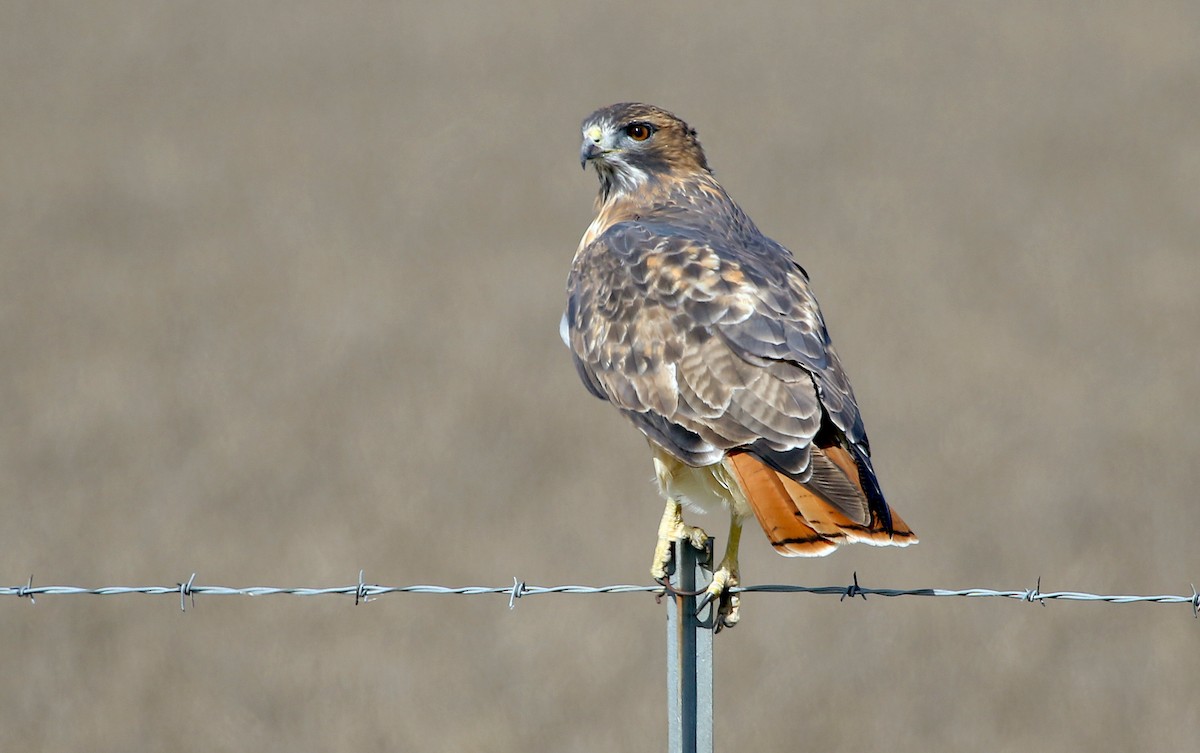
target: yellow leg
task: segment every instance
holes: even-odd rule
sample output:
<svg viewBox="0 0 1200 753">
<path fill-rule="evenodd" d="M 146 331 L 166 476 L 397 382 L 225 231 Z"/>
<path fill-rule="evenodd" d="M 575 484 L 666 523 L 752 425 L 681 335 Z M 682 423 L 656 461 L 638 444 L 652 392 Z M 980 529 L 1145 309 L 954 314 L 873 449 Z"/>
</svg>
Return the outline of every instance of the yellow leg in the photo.
<svg viewBox="0 0 1200 753">
<path fill-rule="evenodd" d="M 734 513 L 731 517 L 728 542 L 722 559 L 707 590 L 706 601 L 719 598 L 718 613 L 718 629 L 735 625 L 740 620 L 740 598 L 738 594 L 729 593 L 729 589 L 739 585 L 739 576 L 738 553 L 742 528 L 742 519 Z"/>
<path fill-rule="evenodd" d="M 671 557 L 671 543 L 677 540 L 687 540 L 696 548 L 701 549 L 705 547 L 708 537 L 702 529 L 687 525 L 683 522 L 681 504 L 677 501 L 668 498 L 660 526 L 651 569 L 651 575 L 656 581 L 666 576 L 666 565 Z"/>
</svg>

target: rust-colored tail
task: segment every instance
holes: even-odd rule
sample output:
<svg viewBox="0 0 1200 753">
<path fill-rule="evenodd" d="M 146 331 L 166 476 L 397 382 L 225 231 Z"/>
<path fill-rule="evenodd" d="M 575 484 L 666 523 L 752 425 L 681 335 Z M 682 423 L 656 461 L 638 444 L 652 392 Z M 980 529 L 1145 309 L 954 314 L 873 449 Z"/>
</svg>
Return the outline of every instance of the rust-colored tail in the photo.
<svg viewBox="0 0 1200 753">
<path fill-rule="evenodd" d="M 811 449 L 812 475 L 807 483 L 802 484 L 770 467 L 754 455 L 744 452 L 729 454 L 723 462 L 737 480 L 772 546 L 783 556 L 823 556 L 845 543 L 862 542 L 874 545 L 906 546 L 917 542 L 917 538 L 900 517 L 889 509 L 881 499 L 873 505 L 869 503 L 860 478 L 860 468 L 850 453 L 840 447 L 819 448 L 815 446 Z"/>
</svg>

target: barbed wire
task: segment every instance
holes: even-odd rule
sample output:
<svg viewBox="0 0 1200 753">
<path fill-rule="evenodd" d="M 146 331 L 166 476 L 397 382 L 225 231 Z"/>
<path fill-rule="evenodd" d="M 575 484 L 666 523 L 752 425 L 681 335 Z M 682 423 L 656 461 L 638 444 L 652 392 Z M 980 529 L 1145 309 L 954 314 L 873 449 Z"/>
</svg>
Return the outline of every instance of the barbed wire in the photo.
<svg viewBox="0 0 1200 753">
<path fill-rule="evenodd" d="M 582 585 L 532 586 L 515 577 L 511 586 L 476 586 L 454 587 L 430 585 L 387 586 L 366 583 L 360 570 L 357 584 L 332 587 L 270 587 L 266 586 L 236 587 L 196 584 L 196 573 L 172 586 L 105 586 L 92 588 L 56 585 L 34 586 L 32 576 L 21 586 L 0 587 L 0 595 L 33 599 L 43 595 L 82 595 L 109 596 L 135 594 L 179 596 L 181 611 L 198 595 L 237 596 L 262 596 L 285 595 L 294 596 L 353 595 L 357 604 L 383 595 L 405 593 L 445 595 L 508 595 L 510 610 L 520 598 L 549 594 L 579 594 L 583 595 L 645 593 L 661 596 L 666 592 L 662 585 L 620 585 L 586 586 Z M 1000 598 L 1040 604 L 1054 600 L 1125 604 L 1131 603 L 1190 604 L 1194 617 L 1200 617 L 1200 594 L 1192 583 L 1190 595 L 1135 595 L 1099 594 L 1075 591 L 1041 592 L 1041 578 L 1033 589 L 997 590 L 982 588 L 952 589 L 930 588 L 903 589 L 873 588 L 860 585 L 856 573 L 848 586 L 756 585 L 732 588 L 732 593 L 798 593 L 839 596 L 839 600 L 870 595 L 886 597 L 922 596 L 927 597 Z"/>
</svg>

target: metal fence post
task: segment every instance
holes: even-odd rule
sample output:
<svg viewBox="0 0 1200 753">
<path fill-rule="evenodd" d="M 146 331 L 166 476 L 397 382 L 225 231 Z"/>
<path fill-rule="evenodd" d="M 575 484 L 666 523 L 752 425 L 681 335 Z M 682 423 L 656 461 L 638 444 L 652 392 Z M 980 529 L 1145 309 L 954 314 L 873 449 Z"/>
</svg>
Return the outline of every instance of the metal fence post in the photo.
<svg viewBox="0 0 1200 753">
<path fill-rule="evenodd" d="M 667 602 L 668 753 L 713 753 L 713 631 L 716 603 L 706 605 L 698 614 L 696 608 L 704 594 L 693 596 L 683 595 L 704 588 L 711 581 L 713 542 L 710 538 L 705 551 L 697 550 L 685 541 L 675 541 L 669 582 L 677 594 L 668 594 Z"/>
</svg>

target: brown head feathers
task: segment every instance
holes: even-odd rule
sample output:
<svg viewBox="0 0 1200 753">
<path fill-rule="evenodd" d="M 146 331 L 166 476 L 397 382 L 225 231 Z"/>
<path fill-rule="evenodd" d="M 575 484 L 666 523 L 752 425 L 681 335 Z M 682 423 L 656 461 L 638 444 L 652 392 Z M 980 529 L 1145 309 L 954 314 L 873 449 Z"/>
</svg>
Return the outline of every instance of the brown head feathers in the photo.
<svg viewBox="0 0 1200 753">
<path fill-rule="evenodd" d="M 623 193 L 641 186 L 649 180 L 683 176 L 697 172 L 711 173 L 695 130 L 684 121 L 662 108 L 642 103 L 619 103 L 602 108 L 589 115 L 582 123 L 581 163 L 586 167 L 589 162 L 596 167 L 602 186 L 602 195 L 607 196 L 613 189 Z"/>
</svg>

